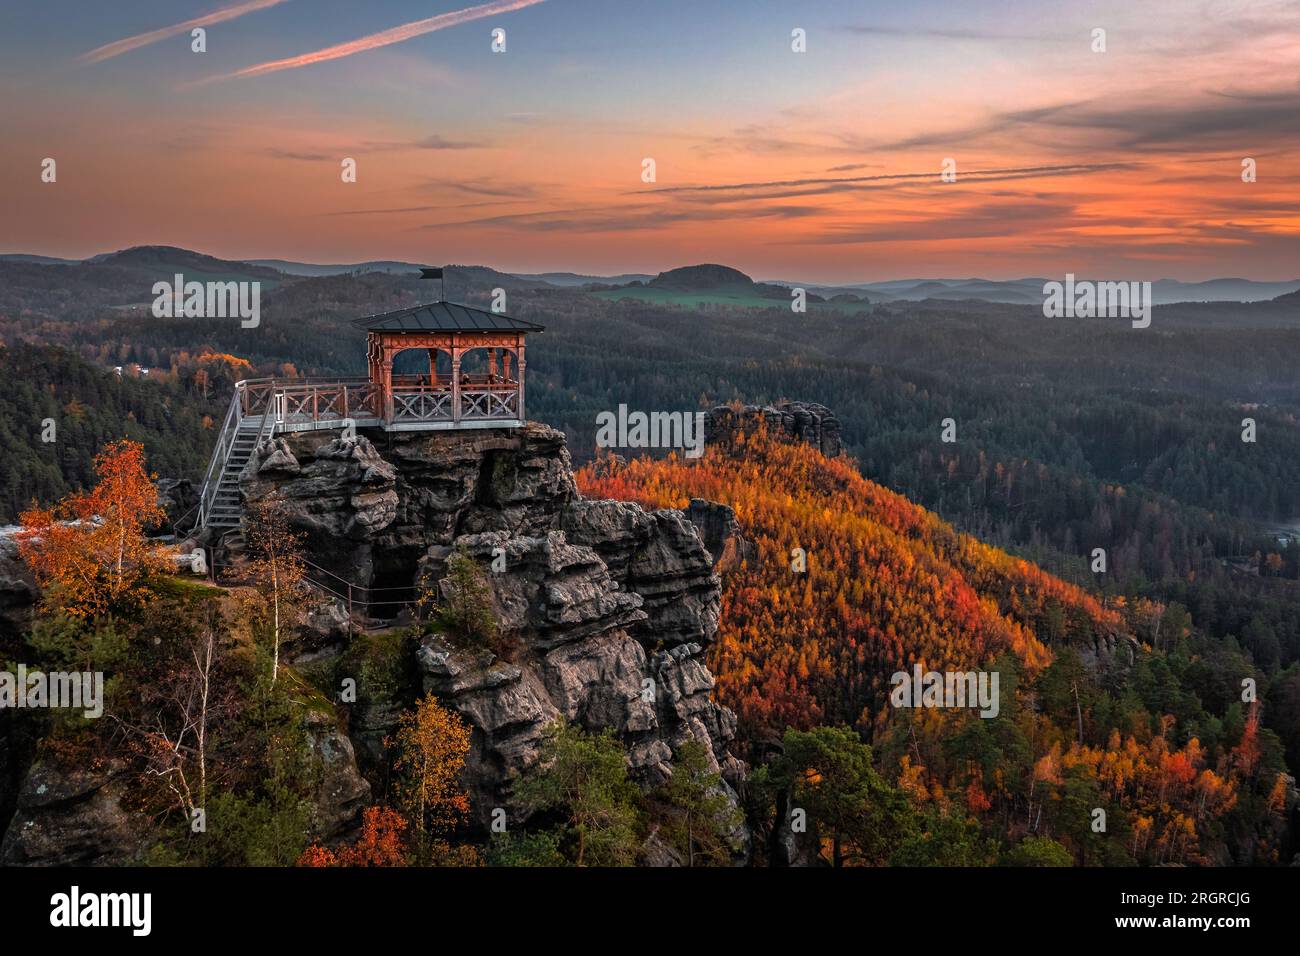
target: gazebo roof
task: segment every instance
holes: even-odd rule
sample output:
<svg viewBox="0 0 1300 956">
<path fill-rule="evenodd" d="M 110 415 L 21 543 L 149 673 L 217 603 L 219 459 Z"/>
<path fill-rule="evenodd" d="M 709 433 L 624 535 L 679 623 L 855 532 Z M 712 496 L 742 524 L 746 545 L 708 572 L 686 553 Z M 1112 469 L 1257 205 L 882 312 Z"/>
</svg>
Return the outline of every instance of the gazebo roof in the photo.
<svg viewBox="0 0 1300 956">
<path fill-rule="evenodd" d="M 438 301 L 357 319 L 351 324 L 369 331 L 410 332 L 428 331 L 449 332 L 543 332 L 545 327 L 504 315 L 445 301 Z"/>
</svg>

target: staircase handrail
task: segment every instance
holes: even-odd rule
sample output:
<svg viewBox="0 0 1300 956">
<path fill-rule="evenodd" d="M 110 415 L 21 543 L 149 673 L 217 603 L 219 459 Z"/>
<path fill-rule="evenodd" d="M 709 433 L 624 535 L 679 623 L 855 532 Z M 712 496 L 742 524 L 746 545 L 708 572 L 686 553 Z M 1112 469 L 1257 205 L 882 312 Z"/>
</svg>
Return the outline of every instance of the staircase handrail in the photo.
<svg viewBox="0 0 1300 956">
<path fill-rule="evenodd" d="M 244 381 L 235 383 L 235 390 L 215 448 L 209 462 L 200 494 L 196 527 L 201 528 L 205 526 L 209 517 L 211 504 L 215 499 L 221 474 L 242 418 L 242 401 Z M 214 482 L 214 471 L 218 477 Z"/>
</svg>

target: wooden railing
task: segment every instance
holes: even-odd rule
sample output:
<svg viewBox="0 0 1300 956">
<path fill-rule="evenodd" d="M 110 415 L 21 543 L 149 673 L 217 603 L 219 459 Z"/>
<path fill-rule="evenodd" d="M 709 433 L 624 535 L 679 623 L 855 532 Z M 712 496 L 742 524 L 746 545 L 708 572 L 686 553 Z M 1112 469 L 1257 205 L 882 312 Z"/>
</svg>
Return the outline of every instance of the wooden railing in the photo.
<svg viewBox="0 0 1300 956">
<path fill-rule="evenodd" d="M 393 392 L 392 421 L 397 422 L 449 421 L 453 420 L 453 392 L 450 386 L 395 386 Z"/>
<path fill-rule="evenodd" d="M 365 378 L 319 380 L 254 380 L 245 383 L 243 415 L 272 415 L 278 425 L 325 424 L 363 417 L 382 417 L 378 406 L 379 387 Z"/>
<path fill-rule="evenodd" d="M 380 387 L 366 379 L 298 380 L 248 380 L 242 384 L 242 416 L 271 414 L 277 426 L 290 427 L 308 425 L 327 427 L 344 419 L 372 417 L 402 424 L 471 421 L 480 422 L 514 420 L 520 418 L 519 383 L 481 374 L 462 376 L 457 388 L 451 381 L 428 382 L 427 376 L 394 376 L 391 409 L 382 408 Z"/>
<path fill-rule="evenodd" d="M 491 386 L 480 388 L 462 386 L 460 416 L 460 420 L 518 419 L 518 390 L 514 387 Z"/>
<path fill-rule="evenodd" d="M 197 509 L 197 527 L 204 527 L 210 518 L 227 461 L 241 426 L 247 422 L 247 431 L 255 429 L 254 442 L 258 447 L 279 430 L 341 427 L 346 420 L 370 420 L 363 423 L 370 426 L 377 420 L 400 425 L 510 422 L 522 419 L 522 383 L 484 374 L 464 374 L 456 384 L 448 380 L 430 384 L 427 376 L 394 376 L 391 407 L 384 409 L 381 386 L 365 378 L 312 379 L 249 379 L 238 382 L 206 471 Z"/>
</svg>

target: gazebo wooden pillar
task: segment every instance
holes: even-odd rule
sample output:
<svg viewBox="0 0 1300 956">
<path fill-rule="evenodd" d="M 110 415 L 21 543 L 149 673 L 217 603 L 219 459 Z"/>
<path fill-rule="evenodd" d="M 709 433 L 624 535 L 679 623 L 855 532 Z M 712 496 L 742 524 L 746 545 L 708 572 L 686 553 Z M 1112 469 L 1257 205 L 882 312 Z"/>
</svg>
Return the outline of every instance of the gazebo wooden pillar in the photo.
<svg viewBox="0 0 1300 956">
<path fill-rule="evenodd" d="M 461 347 L 453 342 L 451 366 L 452 384 L 452 413 L 453 423 L 457 424 L 461 421 L 462 389 L 461 357 L 462 353 Z"/>
</svg>

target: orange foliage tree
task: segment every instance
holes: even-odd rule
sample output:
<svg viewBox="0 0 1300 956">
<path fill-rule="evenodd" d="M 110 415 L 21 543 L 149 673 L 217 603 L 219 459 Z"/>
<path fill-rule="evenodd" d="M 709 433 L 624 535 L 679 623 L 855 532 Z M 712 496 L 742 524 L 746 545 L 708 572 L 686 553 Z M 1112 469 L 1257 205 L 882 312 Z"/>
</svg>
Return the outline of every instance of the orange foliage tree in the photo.
<svg viewBox="0 0 1300 956">
<path fill-rule="evenodd" d="M 298 866 L 315 867 L 394 867 L 406 865 L 408 860 L 405 838 L 408 822 L 399 812 L 387 807 L 371 806 L 364 809 L 362 832 L 354 844 L 343 847 L 338 853 L 314 843 L 306 849 L 298 861 Z"/>
<path fill-rule="evenodd" d="M 21 555 L 33 571 L 48 600 L 54 600 L 72 617 L 87 618 L 135 610 L 146 600 L 148 580 L 167 570 L 168 563 L 159 545 L 147 538 L 145 529 L 158 525 L 166 518 L 151 477 L 145 469 L 143 446 L 138 442 L 123 440 L 107 445 L 93 462 L 99 480 L 92 490 L 73 493 L 51 509 L 34 507 L 22 513 L 18 542 Z"/>
</svg>

